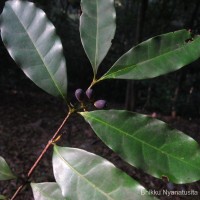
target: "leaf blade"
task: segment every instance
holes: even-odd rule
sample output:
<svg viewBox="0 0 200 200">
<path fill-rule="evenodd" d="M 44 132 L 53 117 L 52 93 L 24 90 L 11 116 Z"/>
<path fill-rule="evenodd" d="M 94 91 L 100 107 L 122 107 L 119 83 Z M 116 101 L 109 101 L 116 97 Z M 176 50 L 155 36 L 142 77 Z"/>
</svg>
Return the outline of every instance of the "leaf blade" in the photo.
<svg viewBox="0 0 200 200">
<path fill-rule="evenodd" d="M 53 163 L 54 176 L 57 182 L 61 188 L 63 196 L 70 199 L 77 200 L 79 199 L 84 200 L 96 199 L 101 200 L 107 199 L 111 200 L 113 199 L 117 200 L 120 199 L 132 200 L 134 197 L 139 200 L 146 199 L 153 199 L 149 196 L 141 196 L 141 192 L 144 188 L 137 183 L 137 182 L 133 180 L 127 175 L 119 170 L 113 165 L 109 162 L 102 158 L 96 155 L 90 153 L 83 150 L 72 148 L 54 146 Z"/>
<path fill-rule="evenodd" d="M 46 182 L 42 183 L 31 183 L 31 187 L 33 192 L 34 198 L 36 200 L 64 200 L 66 199 L 62 196 L 61 191 L 57 183 L 51 182 Z"/>
<path fill-rule="evenodd" d="M 191 39 L 191 32 L 184 30 L 179 30 L 181 31 L 172 32 L 154 37 L 147 40 L 132 48 L 128 52 L 121 56 L 106 74 L 102 76 L 100 80 L 113 78 L 120 79 L 133 79 L 138 80 L 142 79 L 153 78 L 177 70 L 190 63 L 194 61 L 200 57 L 200 37 L 193 38 L 193 41 L 185 42 Z"/>
<path fill-rule="evenodd" d="M 7 199 L 4 195 L 0 195 L 0 200 L 6 200 Z"/>
<path fill-rule="evenodd" d="M 0 180 L 8 180 L 15 179 L 16 177 L 11 170 L 4 158 L 0 156 Z"/>
<path fill-rule="evenodd" d="M 3 12 L 1 16 L 1 36 L 4 43 L 7 49 L 11 56 L 20 66 L 24 72 L 36 85 L 44 90 L 49 93 L 55 96 L 60 96 L 65 100 L 67 89 L 67 80 L 66 65 L 64 57 L 62 53 L 62 45 L 60 40 L 55 33 L 55 28 L 47 18 L 44 12 L 40 9 L 35 7 L 33 3 L 17 0 L 12 1 L 7 1 L 4 8 Z"/>
<path fill-rule="evenodd" d="M 122 157 L 125 161 L 134 166 L 142 169 L 153 176 L 160 178 L 163 176 L 167 176 L 171 182 L 178 183 L 186 183 L 196 181 L 200 179 L 200 152 L 198 143 L 195 140 L 179 131 L 171 128 L 159 120 L 153 119 L 147 116 L 126 111 L 110 110 L 108 111 L 97 111 L 80 113 L 90 125 L 103 142 Z M 123 123 L 119 122 L 123 120 Z"/>
<path fill-rule="evenodd" d="M 114 37 L 115 32 L 116 28 L 115 19 L 116 15 L 114 7 L 114 1 L 112 0 L 82 0 L 81 3 L 82 10 L 82 14 L 80 18 L 80 29 L 81 41 L 83 45 L 85 51 L 92 65 L 94 74 L 96 74 L 99 66 L 102 61 L 106 55 L 111 45 L 111 42 Z"/>
</svg>

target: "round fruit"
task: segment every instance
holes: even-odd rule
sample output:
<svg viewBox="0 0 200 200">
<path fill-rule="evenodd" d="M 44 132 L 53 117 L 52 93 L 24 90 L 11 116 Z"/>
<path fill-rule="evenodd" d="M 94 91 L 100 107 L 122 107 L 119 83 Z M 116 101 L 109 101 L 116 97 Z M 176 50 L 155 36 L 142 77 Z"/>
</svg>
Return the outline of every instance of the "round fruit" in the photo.
<svg viewBox="0 0 200 200">
<path fill-rule="evenodd" d="M 101 109 L 105 107 L 106 103 L 106 101 L 104 100 L 97 100 L 94 104 L 95 107 L 99 109 Z"/>
<path fill-rule="evenodd" d="M 75 92 L 75 96 L 76 98 L 80 103 L 83 99 L 83 90 L 79 88 L 79 90 L 78 88 Z"/>
<path fill-rule="evenodd" d="M 87 99 L 91 99 L 93 93 L 93 89 L 89 88 L 86 90 L 86 96 L 89 98 Z"/>
</svg>

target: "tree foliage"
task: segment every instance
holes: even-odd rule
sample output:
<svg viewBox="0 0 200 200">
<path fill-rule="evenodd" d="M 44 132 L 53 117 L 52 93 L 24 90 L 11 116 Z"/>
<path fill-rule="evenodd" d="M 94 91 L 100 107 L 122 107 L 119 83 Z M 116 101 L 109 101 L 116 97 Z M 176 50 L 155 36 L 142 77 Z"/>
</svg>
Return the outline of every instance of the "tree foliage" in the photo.
<svg viewBox="0 0 200 200">
<path fill-rule="evenodd" d="M 62 97 L 68 109 L 68 113 L 60 126 L 51 138 L 34 164 L 30 169 L 23 184 L 19 186 L 12 198 L 13 200 L 27 184 L 31 184 L 35 200 L 58 199 L 89 200 L 93 199 L 100 200 L 104 199 L 113 200 L 129 199 L 148 200 L 157 198 L 149 194 L 142 185 L 122 171 L 118 169 L 110 162 L 99 156 L 80 149 L 68 147 L 62 147 L 55 145 L 62 136 L 61 129 L 72 115 L 77 114 L 85 119 L 100 139 L 126 162 L 159 179 L 165 177 L 168 181 L 179 184 L 195 182 L 200 179 L 200 159 L 199 144 L 192 138 L 181 132 L 170 127 L 165 123 L 142 114 L 122 110 L 104 109 L 107 100 L 101 99 L 94 101 L 92 97 L 94 86 L 107 79 L 129 79 L 133 80 L 157 77 L 179 69 L 194 61 L 200 57 L 200 40 L 198 35 L 192 35 L 191 32 L 183 29 L 175 32 L 171 32 L 151 38 L 133 47 L 118 59 L 112 66 L 108 66 L 105 74 L 101 76 L 98 70 L 110 47 L 115 31 L 115 9 L 113 0 L 81 0 L 82 12 L 80 26 L 80 37 L 85 51 L 90 61 L 93 72 L 93 78 L 86 92 L 80 88 L 75 91 L 76 104 L 71 103 L 67 90 L 68 80 L 66 70 L 65 60 L 62 49 L 62 44 L 54 30 L 54 26 L 48 19 L 43 11 L 30 2 L 18 0 L 9 0 L 6 4 L 1 15 L 1 37 L 10 55 L 30 79 L 44 91 L 54 96 Z M 44 155 L 51 145 L 54 145 L 52 163 L 55 182 L 35 183 L 30 179 L 35 169 Z M 0 180 L 16 179 L 5 160 L 1 156 L 0 163 Z M 144 189 L 147 195 L 140 195 Z M 98 108 L 91 112 L 91 108 Z"/>
</svg>

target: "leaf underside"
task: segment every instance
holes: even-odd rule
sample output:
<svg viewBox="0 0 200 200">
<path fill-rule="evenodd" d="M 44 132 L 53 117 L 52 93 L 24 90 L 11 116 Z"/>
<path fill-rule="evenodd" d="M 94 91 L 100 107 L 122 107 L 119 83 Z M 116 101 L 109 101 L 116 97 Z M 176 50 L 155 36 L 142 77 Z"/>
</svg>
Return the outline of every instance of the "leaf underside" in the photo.
<svg viewBox="0 0 200 200">
<path fill-rule="evenodd" d="M 60 187 L 63 195 L 68 199 L 79 200 L 93 200 L 91 199 L 100 200 L 131 200 L 135 199 L 140 200 L 147 200 L 154 199 L 153 197 L 146 195 L 142 196 L 141 191 L 145 189 L 135 181 L 126 174 L 120 170 L 116 168 L 113 164 L 106 160 L 94 154 L 84 151 L 84 150 L 72 148 L 54 146 L 53 162 L 53 166 L 54 174 L 56 181 Z"/>
<path fill-rule="evenodd" d="M 94 74 L 96 74 L 99 66 L 102 61 L 106 55 L 112 43 L 111 42 L 114 37 L 115 32 L 116 28 L 115 20 L 116 16 L 114 5 L 114 1 L 112 0 L 82 0 L 81 2 L 82 14 L 80 18 L 80 30 L 81 40 L 85 51 L 90 61 L 93 68 Z"/>
<path fill-rule="evenodd" d="M 67 89 L 67 82 L 66 65 L 63 53 L 62 45 L 60 40 L 55 33 L 55 29 L 53 25 L 47 18 L 44 12 L 40 9 L 35 7 L 33 3 L 17 0 L 7 1 L 4 8 L 3 12 L 1 16 L 1 36 L 4 43 L 7 49 L 11 56 L 21 68 L 28 77 L 38 86 L 50 94 L 56 96 L 60 96 L 65 100 Z"/>
<path fill-rule="evenodd" d="M 34 197 L 35 200 L 66 200 L 62 195 L 61 191 L 57 183 L 51 182 L 47 182 L 43 183 L 31 183 L 31 185 Z"/>
<path fill-rule="evenodd" d="M 122 110 L 99 110 L 101 111 L 83 112 L 81 114 L 90 125 L 103 142 L 122 157 L 126 161 L 135 167 L 143 169 L 146 172 L 157 178 L 162 178 L 162 176 L 167 176 L 171 182 L 178 183 L 188 183 L 196 181 L 200 179 L 200 146 L 195 140 L 181 132 L 168 126 L 167 124 L 159 120 L 144 115 Z"/>
<path fill-rule="evenodd" d="M 128 52 L 121 56 L 111 68 L 101 79 L 112 79 L 110 78 L 119 79 L 136 79 L 134 80 L 153 78 L 173 71 L 177 70 L 190 63 L 194 61 L 200 57 L 200 37 L 191 38 L 191 32 L 184 30 L 180 30 L 175 32 L 172 32 L 154 37 L 143 42 L 128 51 Z"/>
</svg>

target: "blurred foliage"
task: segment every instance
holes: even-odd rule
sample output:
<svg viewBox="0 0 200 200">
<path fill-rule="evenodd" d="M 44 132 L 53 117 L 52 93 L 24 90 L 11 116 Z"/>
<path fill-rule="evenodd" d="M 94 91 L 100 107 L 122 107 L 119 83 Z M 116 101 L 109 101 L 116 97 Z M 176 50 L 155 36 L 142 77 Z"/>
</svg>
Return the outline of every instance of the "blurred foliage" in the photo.
<svg viewBox="0 0 200 200">
<path fill-rule="evenodd" d="M 198 103 L 200 99 L 200 79 L 199 61 L 198 61 L 185 68 L 177 72 L 149 80 L 140 81 L 136 81 L 135 85 L 137 89 L 135 96 L 137 110 L 152 112 L 160 112 L 168 115 L 175 110 L 178 115 L 189 117 L 199 117 L 200 111 L 200 107 Z M 81 87 L 85 90 L 92 79 L 92 69 L 81 44 L 79 33 L 79 17 L 81 13 L 80 0 L 31 0 L 46 12 L 49 18 L 55 26 L 58 34 L 61 38 L 64 48 L 64 53 L 66 57 L 69 81 L 69 87 L 71 94 L 77 88 Z M 184 28 L 191 29 L 194 33 L 199 33 L 200 29 L 200 0 L 149 0 L 148 4 L 144 29 L 143 40 L 159 34 Z M 140 0 L 115 0 L 117 15 L 117 29 L 113 44 L 106 58 L 101 65 L 99 72 L 99 76 L 106 72 L 121 55 L 135 45 L 135 38 L 137 23 L 137 16 Z M 34 90 L 38 90 L 23 74 L 9 57 L 1 41 L 0 62 L 0 86 L 1 90 L 8 88 L 17 88 L 21 90 L 31 88 Z M 97 96 L 108 99 L 108 101 L 123 104 L 125 99 L 126 81 L 120 80 L 112 81 L 108 80 L 95 87 Z M 1 11 L 5 1 L 1 1 L 0 5 Z M 101 90 L 105 93 L 100 94 Z"/>
</svg>

